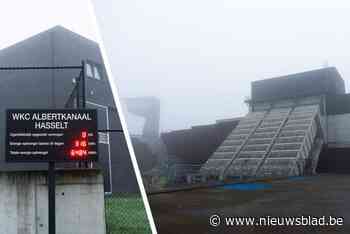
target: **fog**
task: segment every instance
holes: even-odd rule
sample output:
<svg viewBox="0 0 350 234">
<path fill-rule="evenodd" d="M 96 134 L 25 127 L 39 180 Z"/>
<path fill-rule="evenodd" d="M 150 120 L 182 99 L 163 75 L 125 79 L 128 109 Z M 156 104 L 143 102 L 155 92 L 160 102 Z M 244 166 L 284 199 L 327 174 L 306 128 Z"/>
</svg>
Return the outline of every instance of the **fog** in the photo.
<svg viewBox="0 0 350 234">
<path fill-rule="evenodd" d="M 92 15 L 86 0 L 76 0 L 72 1 L 68 0 L 32 0 L 30 1 L 14 0 L 2 2 L 0 10 L 0 26 L 1 30 L 0 45 L 0 49 L 7 47 L 34 35 L 57 25 L 60 25 L 92 40 L 96 40 L 96 29 L 93 25 L 94 16 Z"/>
<path fill-rule="evenodd" d="M 99 28 L 118 88 L 121 98 L 141 96 L 155 96 L 161 99 L 161 130 L 165 131 L 186 128 L 196 125 L 213 123 L 218 119 L 237 117 L 247 114 L 247 108 L 243 101 L 250 95 L 250 82 L 256 80 L 321 68 L 325 66 L 335 66 L 343 77 L 348 88 L 350 75 L 350 28 L 348 24 L 350 20 L 349 7 L 335 5 L 334 1 L 308 1 L 308 6 L 302 5 L 303 1 L 282 1 L 287 4 L 287 8 L 276 1 L 262 1 L 198 0 L 179 0 L 175 1 L 165 0 L 130 0 L 126 1 L 116 0 L 106 0 L 104 1 L 94 1 L 95 11 L 98 20 Z M 128 124 L 131 131 L 137 131 L 134 127 L 135 123 L 129 120 Z"/>
</svg>

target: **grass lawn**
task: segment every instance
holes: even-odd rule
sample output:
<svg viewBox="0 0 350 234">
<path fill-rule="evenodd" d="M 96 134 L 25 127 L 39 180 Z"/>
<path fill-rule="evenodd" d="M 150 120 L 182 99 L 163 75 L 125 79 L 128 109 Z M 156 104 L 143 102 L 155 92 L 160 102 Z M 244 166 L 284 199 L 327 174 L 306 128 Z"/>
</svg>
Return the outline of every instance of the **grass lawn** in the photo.
<svg viewBox="0 0 350 234">
<path fill-rule="evenodd" d="M 114 196 L 106 198 L 106 213 L 107 233 L 110 234 L 147 234 L 151 233 L 151 231 L 142 199 L 140 196 L 132 195 L 114 195 Z"/>
</svg>

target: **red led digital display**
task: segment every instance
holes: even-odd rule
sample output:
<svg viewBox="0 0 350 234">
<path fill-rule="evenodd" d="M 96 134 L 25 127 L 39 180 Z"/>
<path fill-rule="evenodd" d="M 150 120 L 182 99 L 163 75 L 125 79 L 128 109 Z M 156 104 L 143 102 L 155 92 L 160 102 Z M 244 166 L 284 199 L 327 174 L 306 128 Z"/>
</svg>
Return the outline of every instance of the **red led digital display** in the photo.
<svg viewBox="0 0 350 234">
<path fill-rule="evenodd" d="M 70 158 L 74 160 L 80 160 L 88 157 L 88 134 L 86 131 L 82 131 L 78 139 L 74 139 L 73 147 L 70 150 Z"/>
<path fill-rule="evenodd" d="M 97 110 L 93 109 L 8 109 L 6 112 L 6 134 L 5 138 L 6 150 L 6 162 L 54 162 L 85 161 L 87 162 L 98 161 L 98 137 Z"/>
</svg>

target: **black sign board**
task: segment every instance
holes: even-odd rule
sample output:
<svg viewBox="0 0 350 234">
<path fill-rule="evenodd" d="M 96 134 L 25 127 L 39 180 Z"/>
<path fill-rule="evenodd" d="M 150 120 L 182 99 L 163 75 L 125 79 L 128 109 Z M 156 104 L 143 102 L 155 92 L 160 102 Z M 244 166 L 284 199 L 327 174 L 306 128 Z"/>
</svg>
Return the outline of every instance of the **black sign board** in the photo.
<svg viewBox="0 0 350 234">
<path fill-rule="evenodd" d="M 7 128 L 6 137 L 6 162 L 44 162 L 87 161 L 97 161 L 98 157 L 97 113 L 96 110 L 86 109 L 11 109 L 6 112 L 7 117 L 6 128 Z"/>
</svg>

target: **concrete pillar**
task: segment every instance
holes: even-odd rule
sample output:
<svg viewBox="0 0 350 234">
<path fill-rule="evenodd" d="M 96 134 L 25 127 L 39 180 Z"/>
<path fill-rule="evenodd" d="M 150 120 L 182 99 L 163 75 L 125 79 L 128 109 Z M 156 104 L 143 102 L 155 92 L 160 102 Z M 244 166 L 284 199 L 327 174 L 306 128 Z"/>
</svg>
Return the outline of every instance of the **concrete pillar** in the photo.
<svg viewBox="0 0 350 234">
<path fill-rule="evenodd" d="M 101 172 L 97 170 L 63 170 L 57 171 L 56 186 L 56 230 L 57 234 L 105 234 L 104 194 L 103 179 Z M 46 172 L 0 172 L 0 233 L 17 234 L 48 234 L 48 196 Z"/>
</svg>

